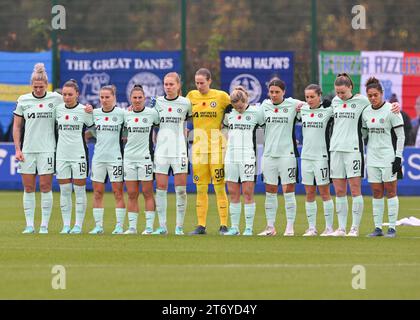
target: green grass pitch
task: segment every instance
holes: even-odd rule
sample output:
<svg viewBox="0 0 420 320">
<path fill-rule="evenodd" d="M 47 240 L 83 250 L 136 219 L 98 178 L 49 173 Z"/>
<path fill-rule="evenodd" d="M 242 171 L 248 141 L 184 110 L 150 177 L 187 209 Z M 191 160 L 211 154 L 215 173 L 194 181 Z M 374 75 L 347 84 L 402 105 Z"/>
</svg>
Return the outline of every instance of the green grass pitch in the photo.
<svg viewBox="0 0 420 320">
<path fill-rule="evenodd" d="M 61 215 L 59 209 L 59 193 L 54 193 L 54 207 L 48 235 L 21 235 L 25 222 L 22 210 L 22 194 L 18 192 L 0 192 L 0 299 L 256 299 L 420 299 L 420 293 L 420 228 L 403 226 L 397 229 L 398 237 L 394 239 L 378 238 L 373 239 L 364 237 L 373 227 L 370 196 L 366 198 L 360 238 L 305 238 L 300 236 L 305 230 L 307 225 L 304 207 L 304 198 L 299 196 L 295 231 L 299 236 L 288 238 L 282 236 L 285 224 L 283 197 L 279 196 L 279 210 L 276 224 L 278 235 L 274 237 L 225 237 L 217 235 L 218 221 L 214 195 L 210 195 L 210 205 L 208 219 L 208 236 L 173 236 L 175 217 L 175 197 L 170 193 L 168 201 L 168 221 L 170 236 L 147 236 L 111 235 L 114 226 L 115 216 L 112 195 L 107 192 L 105 202 L 105 235 L 95 236 L 85 234 L 94 226 L 91 208 L 92 193 L 88 194 L 89 205 L 86 216 L 83 235 L 60 235 L 61 225 Z M 400 197 L 400 218 L 412 216 L 420 217 L 419 198 Z M 66 290 L 53 290 L 52 285 L 54 265 L 63 265 L 66 271 Z M 257 206 L 254 232 L 262 231 L 265 225 L 264 196 L 259 194 L 256 198 Z M 195 227 L 195 194 L 189 194 L 185 230 L 190 231 Z M 363 274 L 351 272 L 354 265 L 362 265 L 365 269 L 366 289 L 353 289 L 352 284 Z M 318 228 L 321 233 L 324 226 L 321 202 L 318 198 Z M 139 216 L 139 231 L 144 229 L 144 215 Z M 39 230 L 40 214 L 39 208 L 36 213 L 36 230 Z M 41 199 L 37 193 L 38 209 Z"/>
</svg>

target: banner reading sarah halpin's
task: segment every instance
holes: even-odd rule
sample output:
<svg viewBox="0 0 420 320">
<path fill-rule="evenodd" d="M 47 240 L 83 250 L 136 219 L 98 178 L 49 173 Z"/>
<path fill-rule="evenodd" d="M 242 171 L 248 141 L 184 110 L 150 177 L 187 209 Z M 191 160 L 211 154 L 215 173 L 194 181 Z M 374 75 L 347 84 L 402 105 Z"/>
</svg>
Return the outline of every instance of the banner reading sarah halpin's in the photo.
<svg viewBox="0 0 420 320">
<path fill-rule="evenodd" d="M 221 69 L 221 86 L 223 90 L 229 93 L 235 87 L 239 85 L 243 86 L 249 92 L 251 104 L 261 102 L 268 97 L 267 94 L 268 91 L 267 86 L 270 80 L 276 76 L 286 82 L 286 97 L 293 96 L 293 77 L 294 67 L 293 52 L 269 52 L 235 51 L 220 51 Z"/>
</svg>

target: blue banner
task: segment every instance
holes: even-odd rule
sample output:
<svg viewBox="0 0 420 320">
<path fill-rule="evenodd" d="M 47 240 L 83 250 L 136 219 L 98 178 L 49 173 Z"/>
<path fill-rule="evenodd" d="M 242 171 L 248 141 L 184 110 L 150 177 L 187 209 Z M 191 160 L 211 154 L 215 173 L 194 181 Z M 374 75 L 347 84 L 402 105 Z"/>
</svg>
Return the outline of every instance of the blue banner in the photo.
<svg viewBox="0 0 420 320">
<path fill-rule="evenodd" d="M 398 181 L 398 194 L 409 196 L 420 196 L 420 148 L 406 147 L 403 156 L 403 165 L 404 179 Z M 14 157 L 15 153 L 13 143 L 4 143 L 0 145 L 0 190 L 23 190 L 23 186 L 21 182 L 21 178 L 17 171 L 17 162 Z M 265 187 L 259 174 L 255 190 L 256 193 L 265 193 Z M 362 180 L 362 193 L 365 195 L 371 195 L 371 190 L 366 178 Z M 192 173 L 188 177 L 187 192 L 196 192 L 195 186 L 192 180 Z M 263 146 L 258 144 L 258 161 L 257 165 L 259 169 L 258 172 L 260 175 L 260 165 L 263 152 Z M 297 184 L 296 189 L 296 194 L 304 194 L 304 188 L 302 184 Z M 169 180 L 169 191 L 174 192 L 173 177 L 171 176 Z M 94 145 L 90 144 L 89 149 L 90 154 L 89 159 L 92 159 Z M 59 190 L 58 184 L 54 176 L 53 187 L 55 191 Z M 87 189 L 92 191 L 92 184 L 89 178 L 87 180 Z M 108 183 L 106 190 L 111 191 L 110 183 Z M 333 188 L 331 185 L 331 191 L 333 194 Z M 299 165 L 300 167 L 300 158 Z"/>
<path fill-rule="evenodd" d="M 99 92 L 101 87 L 107 85 L 115 85 L 117 89 L 117 102 L 119 107 L 126 108 L 129 104 L 129 93 L 134 84 L 142 84 L 147 98 L 163 95 L 163 79 L 164 75 L 170 72 L 180 72 L 181 68 L 181 55 L 179 51 L 140 52 L 136 51 L 122 51 L 87 53 L 78 53 L 67 51 L 61 51 L 60 66 L 60 87 L 69 79 L 74 79 L 78 82 L 80 89 L 80 103 L 89 103 L 95 106 L 99 106 Z"/>
<path fill-rule="evenodd" d="M 32 72 L 36 63 L 44 63 L 49 80 L 52 81 L 52 58 L 51 51 L 34 53 L 32 52 L 0 52 L 0 141 L 10 141 L 10 135 L 6 135 L 6 133 L 12 124 L 13 112 L 16 106 L 16 102 L 19 96 L 31 92 L 31 88 L 30 85 Z"/>
<path fill-rule="evenodd" d="M 280 52 L 272 51 L 263 52 L 241 51 L 220 51 L 221 71 L 221 89 L 229 93 L 236 86 L 240 85 L 246 88 L 250 95 L 250 103 L 254 104 L 259 103 L 268 97 L 268 90 L 267 86 L 271 79 L 275 77 L 279 78 L 286 83 L 286 97 L 293 96 L 294 52 Z"/>
</svg>

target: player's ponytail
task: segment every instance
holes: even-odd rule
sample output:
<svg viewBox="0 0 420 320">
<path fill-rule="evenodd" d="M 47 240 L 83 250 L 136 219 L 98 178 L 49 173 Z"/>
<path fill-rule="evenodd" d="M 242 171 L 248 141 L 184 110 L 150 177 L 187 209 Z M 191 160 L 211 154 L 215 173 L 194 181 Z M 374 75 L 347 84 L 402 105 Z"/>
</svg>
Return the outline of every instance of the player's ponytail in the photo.
<svg viewBox="0 0 420 320">
<path fill-rule="evenodd" d="M 78 94 L 80 92 L 78 84 L 76 80 L 72 79 L 68 80 L 68 81 L 64 83 L 63 88 L 65 87 L 69 87 L 73 88 Z"/>
<path fill-rule="evenodd" d="M 45 65 L 42 63 L 36 63 L 34 67 L 33 72 L 31 76 L 31 83 L 33 83 L 35 81 L 44 81 L 47 85 L 48 83 L 48 77 L 46 72 Z"/>
<path fill-rule="evenodd" d="M 111 92 L 114 97 L 116 96 L 116 86 L 114 85 L 108 85 L 101 87 L 101 91 L 103 90 L 107 90 Z"/>
<path fill-rule="evenodd" d="M 275 77 L 277 78 L 274 78 L 270 81 L 268 85 L 268 90 L 271 86 L 275 86 L 281 88 L 284 92 L 286 89 L 286 85 L 284 81 L 279 78 Z"/>
<path fill-rule="evenodd" d="M 236 86 L 233 90 L 230 95 L 230 98 L 232 103 L 236 103 L 240 101 L 244 103 L 248 103 L 248 97 L 249 97 L 248 93 L 244 87 L 240 86 Z"/>
<path fill-rule="evenodd" d="M 319 96 L 323 95 L 322 94 L 322 90 L 320 86 L 316 84 L 312 84 L 308 85 L 305 89 L 305 91 L 307 90 L 311 90 L 315 91 L 315 93 Z"/>
<path fill-rule="evenodd" d="M 346 73 L 341 73 L 340 75 L 339 73 L 334 83 L 335 86 L 343 86 L 343 85 L 352 89 L 354 88 L 354 85 L 352 80 L 348 74 Z"/>
<path fill-rule="evenodd" d="M 377 89 L 379 92 L 383 93 L 383 89 L 381 85 L 379 80 L 374 77 L 370 77 L 367 81 L 365 85 L 366 87 L 366 92 L 370 89 Z"/>
<path fill-rule="evenodd" d="M 130 92 L 130 96 L 134 93 L 132 92 L 138 91 L 142 92 L 143 95 L 145 95 L 144 90 L 141 84 L 135 84 L 131 90 Z"/>
<path fill-rule="evenodd" d="M 206 80 L 210 80 L 212 78 L 211 73 L 207 68 L 200 68 L 200 69 L 196 71 L 195 76 L 200 75 L 206 78 Z"/>
</svg>

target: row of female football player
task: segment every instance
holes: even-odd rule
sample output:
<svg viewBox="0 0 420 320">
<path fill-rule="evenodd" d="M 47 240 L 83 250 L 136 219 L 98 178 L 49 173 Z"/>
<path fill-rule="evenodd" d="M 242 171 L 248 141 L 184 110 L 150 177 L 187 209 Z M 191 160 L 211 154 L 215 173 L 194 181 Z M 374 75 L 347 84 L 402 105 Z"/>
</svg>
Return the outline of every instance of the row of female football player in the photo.
<svg viewBox="0 0 420 320">
<path fill-rule="evenodd" d="M 384 193 L 387 192 L 390 226 L 386 236 L 395 237 L 395 225 L 398 213 L 398 199 L 396 193 L 396 179 L 401 170 L 401 161 L 404 138 L 398 105 L 391 106 L 383 101 L 383 92 L 379 81 L 373 78 L 367 82 L 367 97 L 352 94 L 353 83 L 345 73 L 335 80 L 336 95 L 331 105 L 323 100 L 319 85 L 309 85 L 305 91 L 306 104 L 293 98 L 284 98 L 286 90 L 283 80 L 275 79 L 269 83 L 269 98 L 259 107 L 249 105 L 247 91 L 241 87 L 235 88 L 230 95 L 231 108 L 224 109 L 224 126 L 228 128 L 227 150 L 224 160 L 224 170 L 216 169 L 216 175 L 211 173 L 212 181 L 224 174 L 230 197 L 229 209 L 232 227 L 220 232 L 226 235 L 239 235 L 241 211 L 241 187 L 245 205 L 245 235 L 252 235 L 255 212 L 254 192 L 256 161 L 254 133 L 257 126 L 265 126 L 265 140 L 262 167 L 266 189 L 265 209 L 268 227 L 258 235 L 276 235 L 275 222 L 278 206 L 277 192 L 280 181 L 284 195 L 287 224 L 284 236 L 294 236 L 294 223 L 296 215 L 295 185 L 298 179 L 296 143 L 294 137 L 295 119 L 301 119 L 303 128 L 302 177 L 306 192 L 306 210 L 309 226 L 304 236 L 317 236 L 316 221 L 317 208 L 315 198 L 317 186 L 323 201 L 326 226 L 322 236 L 357 236 L 363 211 L 363 199 L 361 193 L 361 180 L 364 170 L 362 136 L 369 137 L 367 162 L 369 182 L 372 186 L 375 229 L 371 236 L 382 236 L 382 222 L 384 211 Z M 145 202 L 146 227 L 142 234 L 167 234 L 166 220 L 168 176 L 170 170 L 174 173 L 177 206 L 175 234 L 182 235 L 187 202 L 186 185 L 188 170 L 187 146 L 184 133 L 185 121 L 192 113 L 193 107 L 189 99 L 179 96 L 181 83 L 177 73 L 168 73 L 164 79 L 165 96 L 157 98 L 154 108 L 145 108 L 145 95 L 141 86 L 135 85 L 131 91 L 131 108 L 127 111 L 117 108 L 114 86 L 104 86 L 100 92 L 101 108 L 93 110 L 78 103 L 79 90 L 76 81 L 65 82 L 61 95 L 46 92 L 48 81 L 44 67 L 37 64 L 31 79 L 33 93 L 19 97 L 15 115 L 14 141 L 24 186 L 24 208 L 27 226 L 23 233 L 34 233 L 35 192 L 35 176 L 39 173 L 42 198 L 42 219 L 40 233 L 47 233 L 52 204 L 51 183 L 55 156 L 57 176 L 60 186 L 60 203 L 63 220 L 62 233 L 81 233 L 87 204 L 85 187 L 88 171 L 87 156 L 83 138 L 84 127 L 94 125 L 97 140 L 92 161 L 92 178 L 94 192 L 93 209 L 95 227 L 90 233 L 103 234 L 103 200 L 106 177 L 110 179 L 116 203 L 116 224 L 113 234 L 137 234 L 138 201 L 140 181 Z M 353 199 L 352 208 L 353 221 L 350 232 L 346 233 L 348 209 L 346 193 L 348 180 Z M 338 229 L 333 230 L 334 206 L 329 190 L 329 180 L 332 178 L 336 194 L 336 209 L 338 217 Z M 72 205 L 72 186 L 76 196 L 76 221 L 74 227 L 70 228 Z M 123 230 L 126 211 L 123 190 L 124 179 L 128 195 L 128 230 Z M 208 70 L 200 69 L 195 76 L 198 89 L 197 77 L 210 83 L 211 76 Z M 155 124 L 160 126 L 153 159 L 152 128 Z M 124 126 L 127 130 L 127 139 L 123 158 L 121 133 Z M 192 234 L 204 234 L 197 203 L 198 227 Z M 25 137 L 22 150 L 20 132 L 23 117 L 25 121 Z M 55 122 L 58 127 L 58 140 L 55 154 L 54 127 Z M 391 139 L 391 130 L 396 132 L 397 142 L 395 151 Z M 156 210 L 159 218 L 159 228 L 153 229 Z M 153 174 L 156 175 L 156 203 L 153 192 Z"/>
</svg>

